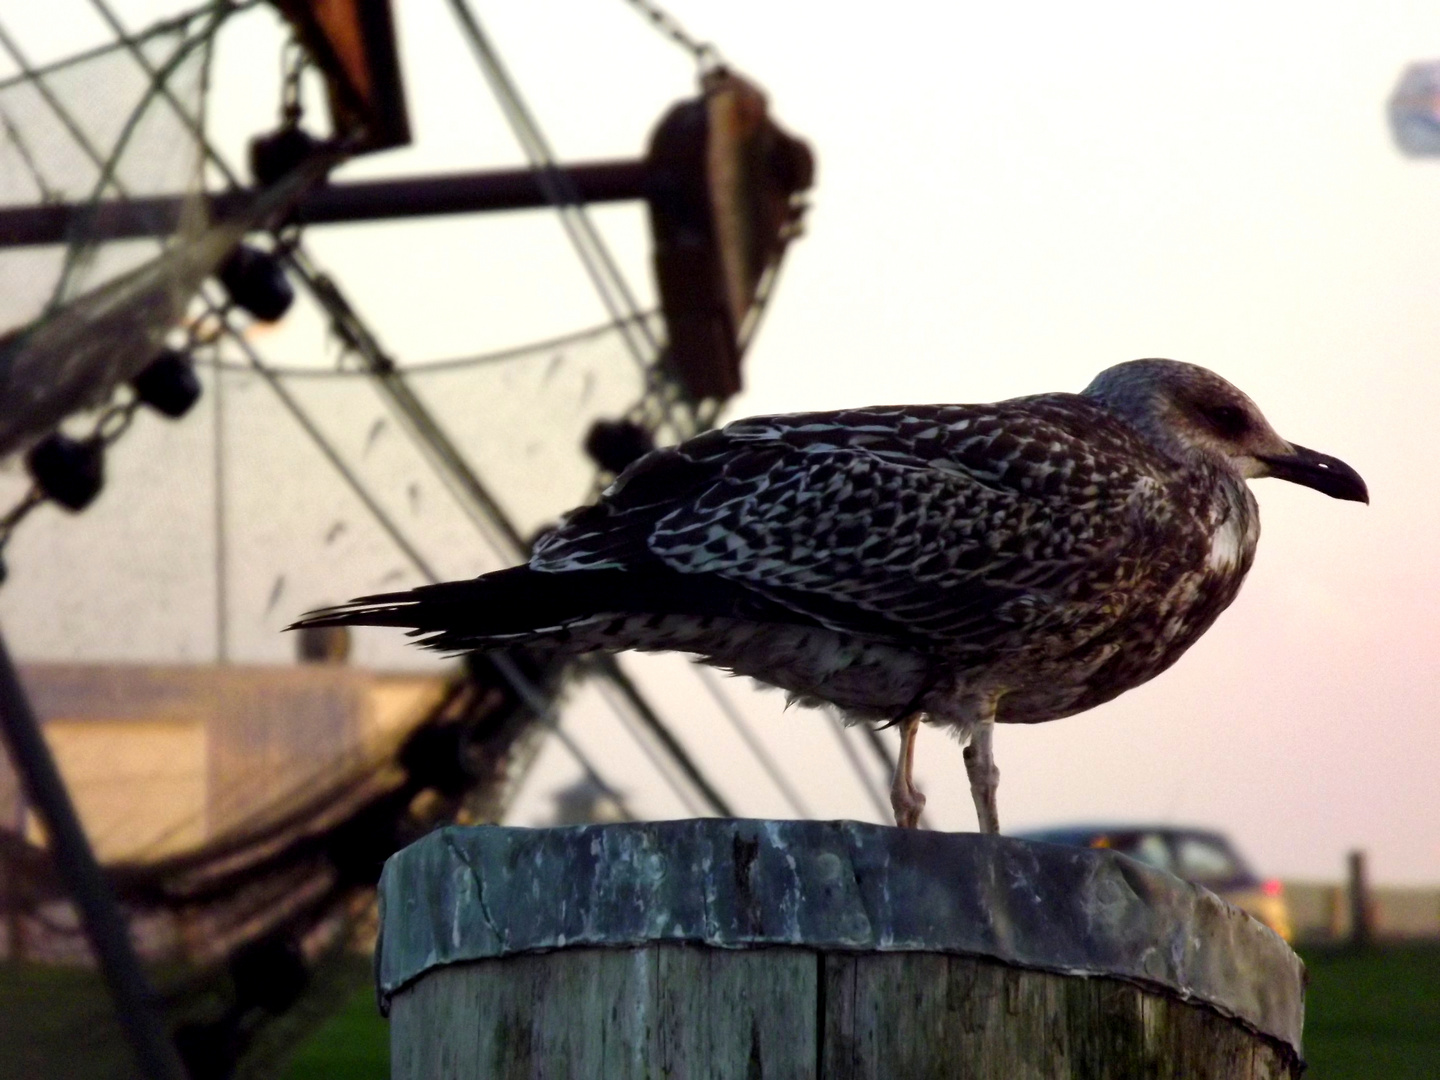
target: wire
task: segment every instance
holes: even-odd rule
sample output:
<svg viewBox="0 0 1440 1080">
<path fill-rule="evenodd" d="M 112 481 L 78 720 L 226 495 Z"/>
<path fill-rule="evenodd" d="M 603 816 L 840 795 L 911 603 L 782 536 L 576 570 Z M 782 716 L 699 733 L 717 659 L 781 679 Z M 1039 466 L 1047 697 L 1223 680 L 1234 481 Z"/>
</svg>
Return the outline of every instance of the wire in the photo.
<svg viewBox="0 0 1440 1080">
<path fill-rule="evenodd" d="M 40 169 L 38 161 L 21 132 L 8 113 L 0 108 L 0 127 L 3 127 L 7 142 L 15 148 L 32 180 L 35 184 L 42 203 L 49 204 L 63 202 L 63 196 L 50 186 Z"/>
<path fill-rule="evenodd" d="M 202 290 L 198 295 L 216 318 L 221 329 L 249 358 L 254 369 L 263 378 L 292 416 L 405 556 L 433 583 L 440 577 L 373 498 L 277 376 L 268 372 L 262 358 L 238 330 L 231 325 L 226 310 L 210 299 Z M 557 735 L 591 781 L 613 798 L 624 813 L 628 813 L 623 798 L 603 780 L 571 739 L 559 730 L 559 722 L 537 691 L 507 657 L 497 663 L 515 690 Z M 102 156 L 41 79 L 35 79 L 35 87 L 86 154 L 97 166 L 104 167 Z M 154 72 L 138 46 L 126 39 L 123 27 L 101 0 L 91 0 L 94 5 L 129 46 L 148 73 Z M 188 114 L 166 89 L 161 92 L 181 116 L 189 119 L 192 132 L 212 158 L 218 157 Z M 22 69 L 29 70 L 22 54 L 0 25 L 0 42 Z M 125 195 L 122 184 L 111 178 L 118 194 Z"/>
<path fill-rule="evenodd" d="M 658 739 L 678 766 L 715 813 L 724 817 L 736 816 L 729 804 L 709 782 L 684 748 L 641 694 L 634 683 L 613 655 L 601 655 L 592 662 L 621 693 L 638 718 Z"/>
<path fill-rule="evenodd" d="M 405 556 L 430 582 L 441 580 L 435 569 L 406 538 L 395 522 L 375 500 L 278 377 L 269 371 L 262 358 L 238 330 L 231 325 L 225 311 L 207 297 L 203 300 L 218 318 L 223 332 L 242 349 L 250 360 L 253 370 L 265 380 L 282 404 L 345 482 L 371 515 Z"/>
<path fill-rule="evenodd" d="M 725 693 L 718 677 L 709 669 L 697 663 L 691 665 L 697 676 L 762 768 L 797 814 L 803 819 L 813 819 L 814 815 L 795 788 L 791 785 L 781 769 L 756 736 L 737 707 Z"/>
<path fill-rule="evenodd" d="M 284 387 L 280 379 L 271 373 L 258 353 L 230 323 L 223 310 L 216 310 L 220 325 L 229 338 L 238 344 L 250 359 L 255 370 L 264 379 L 287 409 L 390 538 L 427 580 L 435 583 L 441 579 L 435 569 L 406 538 L 395 522 L 372 497 L 365 486 L 346 464 L 306 412 Z M 557 737 L 592 782 L 616 803 L 625 814 L 632 817 L 621 795 L 603 779 L 579 747 L 561 730 L 559 720 L 542 695 L 506 655 L 495 654 L 491 657 L 502 674 L 525 703 Z"/>
<path fill-rule="evenodd" d="M 147 66 L 150 81 L 140 99 L 131 110 L 115 138 L 111 150 L 92 186 L 90 201 L 99 201 L 108 187 L 114 186 L 119 194 L 120 188 L 115 182 L 115 173 L 131 138 L 138 129 L 152 101 L 159 97 L 169 78 L 196 49 L 207 49 L 204 63 L 208 63 L 208 51 L 214 32 L 228 15 L 227 11 L 217 9 L 208 25 L 192 37 L 179 42 L 171 56 L 159 67 Z M 85 257 L 85 249 L 77 242 L 66 247 L 65 261 L 47 307 L 47 313 L 59 307 L 63 302 L 74 273 Z"/>
<path fill-rule="evenodd" d="M 672 770 L 656 752 L 648 739 L 643 736 L 635 721 L 614 697 L 616 690 L 603 679 L 597 680 L 596 685 L 614 714 L 621 722 L 657 773 L 691 815 L 698 817 L 702 811 L 688 787 L 681 783 Z"/>
<path fill-rule="evenodd" d="M 457 485 L 479 502 L 492 522 L 523 553 L 523 540 L 413 394 L 394 365 L 329 279 L 315 273 L 297 243 L 289 250 L 287 259 L 341 332 L 348 331 L 347 340 L 371 364 L 377 379 L 430 456 L 439 476 L 468 514 L 474 504 L 462 497 Z M 538 152 L 548 164 L 536 177 L 557 204 L 573 209 L 573 234 L 591 237 L 600 264 L 608 268 L 628 311 L 610 310 L 616 326 L 638 330 L 654 346 L 653 335 L 578 200 L 570 178 L 555 166 L 548 147 L 463 0 L 450 0 L 493 83 L 528 152 Z M 406 556 L 434 582 L 438 577 L 358 481 L 283 386 L 278 376 L 268 374 L 266 381 Z M 653 730 L 718 812 L 727 815 L 731 812 L 621 670 L 610 660 L 607 672 L 645 724 Z M 232 185 L 239 183 L 235 173 L 210 142 L 200 123 L 165 85 L 158 89 L 210 159 Z M 104 0 L 89 1 L 117 35 L 125 37 L 125 28 Z M 142 68 L 153 76 L 156 70 L 142 50 L 132 43 L 128 47 Z M 518 670 L 513 671 L 522 683 L 512 685 L 520 694 L 543 700 Z M 259 354 L 222 318 L 229 335 L 253 358 Z M 494 546 L 489 530 L 470 512 L 483 536 Z M 631 348 L 650 380 L 656 375 Z"/>
<path fill-rule="evenodd" d="M 122 49 L 144 44 L 152 38 L 167 33 L 185 30 L 188 24 L 199 18 L 223 11 L 226 18 L 260 4 L 263 0 L 216 0 L 154 23 L 134 35 L 118 32 L 115 40 L 51 62 L 32 67 L 22 64 L 16 64 L 23 69 L 17 74 L 0 80 L 0 91 L 31 82 L 37 77 L 49 76 L 65 69 Z"/>
<path fill-rule="evenodd" d="M 846 728 L 838 712 L 830 706 L 823 709 L 831 723 L 831 727 L 852 770 L 859 779 L 863 788 L 880 815 L 882 821 L 889 820 L 894 811 L 884 798 L 869 773 L 864 767 L 846 733 Z"/>
<path fill-rule="evenodd" d="M 647 19 L 659 33 L 690 53 L 702 71 L 724 67 L 724 62 L 716 46 L 712 43 L 694 38 L 675 17 L 651 0 L 624 0 L 627 4 Z"/>
<path fill-rule="evenodd" d="M 448 0 L 484 75 L 534 170 L 537 182 L 559 215 L 562 224 L 609 315 L 618 325 L 635 328 L 639 333 L 625 333 L 624 339 L 652 391 L 659 386 L 657 363 L 661 346 L 646 322 L 639 321 L 639 307 L 607 247 L 589 217 L 570 176 L 558 167 L 550 146 L 473 12 L 464 0 Z M 659 402 L 667 419 L 678 432 L 685 429 L 674 421 L 663 397 Z"/>
<path fill-rule="evenodd" d="M 396 373 L 405 378 L 524 360 L 543 352 L 592 341 L 607 335 L 616 329 L 616 323 L 607 322 L 567 334 L 467 357 L 415 362 L 396 366 Z M 374 378 L 370 370 L 350 368 L 318 368 L 270 364 L 268 370 L 283 378 Z M 212 369 L 236 372 L 250 372 L 250 366 L 213 359 L 196 361 Z M 652 311 L 641 315 L 641 319 L 652 319 L 656 313 Z"/>
<path fill-rule="evenodd" d="M 216 659 L 219 664 L 228 663 L 229 657 L 229 589 L 227 523 L 225 435 L 224 412 L 224 373 L 216 371 L 212 386 L 213 400 L 213 517 L 215 533 L 214 563 Z"/>
<path fill-rule="evenodd" d="M 504 652 L 491 653 L 491 660 L 517 691 L 529 707 L 542 721 L 581 767 L 587 778 L 605 795 L 611 799 L 627 820 L 635 820 L 635 816 L 620 793 L 600 776 L 581 749 L 561 727 L 561 723 L 550 702 L 545 699 Z"/>
<path fill-rule="evenodd" d="M 502 564 L 527 553 L 528 544 L 485 484 L 398 371 L 397 366 L 346 299 L 332 278 L 316 270 L 302 251 L 290 250 L 287 261 L 331 320 L 331 329 L 366 365 L 376 386 L 381 390 L 393 413 L 410 432 L 414 442 L 431 463 L 432 468 Z"/>
</svg>

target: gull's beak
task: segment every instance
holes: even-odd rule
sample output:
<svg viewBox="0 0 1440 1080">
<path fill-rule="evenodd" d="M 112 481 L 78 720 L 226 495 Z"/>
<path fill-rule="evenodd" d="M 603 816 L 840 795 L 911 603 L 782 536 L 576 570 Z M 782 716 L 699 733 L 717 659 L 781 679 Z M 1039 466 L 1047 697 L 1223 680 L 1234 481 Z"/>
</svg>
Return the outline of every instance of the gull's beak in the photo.
<svg viewBox="0 0 1440 1080">
<path fill-rule="evenodd" d="M 1365 483 L 1356 471 L 1339 459 L 1291 443 L 1289 454 L 1273 455 L 1258 455 L 1258 459 L 1267 466 L 1268 475 L 1312 488 L 1337 499 L 1368 503 L 1368 491 Z"/>
</svg>

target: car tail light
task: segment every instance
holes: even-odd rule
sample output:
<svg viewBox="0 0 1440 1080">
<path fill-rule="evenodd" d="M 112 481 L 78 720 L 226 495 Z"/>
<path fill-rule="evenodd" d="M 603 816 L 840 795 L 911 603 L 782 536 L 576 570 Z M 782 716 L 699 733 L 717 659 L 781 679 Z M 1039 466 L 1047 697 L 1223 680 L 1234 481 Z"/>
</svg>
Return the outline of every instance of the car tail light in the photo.
<svg viewBox="0 0 1440 1080">
<path fill-rule="evenodd" d="M 1277 897 L 1282 894 L 1283 888 L 1281 881 L 1278 879 L 1269 879 L 1264 882 L 1262 886 L 1262 891 L 1266 896 Z"/>
</svg>

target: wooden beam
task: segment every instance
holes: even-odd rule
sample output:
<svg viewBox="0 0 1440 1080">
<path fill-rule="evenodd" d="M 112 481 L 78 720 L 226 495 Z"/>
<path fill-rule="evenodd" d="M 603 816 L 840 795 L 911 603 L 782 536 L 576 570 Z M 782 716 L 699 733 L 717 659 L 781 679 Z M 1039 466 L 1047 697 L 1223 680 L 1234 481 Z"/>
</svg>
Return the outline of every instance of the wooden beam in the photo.
<svg viewBox="0 0 1440 1080">
<path fill-rule="evenodd" d="M 292 219 L 299 224 L 319 225 L 466 213 L 542 208 L 550 204 L 532 169 L 515 169 L 321 185 L 301 198 Z M 180 227 L 188 196 L 162 196 L 77 204 L 48 204 L 0 208 L 0 248 L 65 243 L 77 237 L 92 241 L 170 235 Z M 646 164 L 642 161 L 601 161 L 566 168 L 581 201 L 589 203 L 638 200 L 646 195 Z M 212 222 L 242 218 L 261 193 L 254 188 L 204 195 Z"/>
</svg>

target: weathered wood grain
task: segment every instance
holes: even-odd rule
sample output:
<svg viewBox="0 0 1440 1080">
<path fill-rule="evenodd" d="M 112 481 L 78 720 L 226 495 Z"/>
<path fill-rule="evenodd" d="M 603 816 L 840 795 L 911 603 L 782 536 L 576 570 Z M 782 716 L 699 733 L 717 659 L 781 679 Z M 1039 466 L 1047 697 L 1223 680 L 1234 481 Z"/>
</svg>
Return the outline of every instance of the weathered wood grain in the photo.
<svg viewBox="0 0 1440 1080">
<path fill-rule="evenodd" d="M 856 955 L 832 954 L 824 956 L 821 1061 L 816 1077 L 825 1080 L 881 1080 L 929 1077 L 993 1077 L 1008 1080 L 1289 1080 L 1300 1072 L 1289 1050 L 1210 1010 L 1114 979 L 1068 976 L 1016 968 L 977 958 L 913 953 Z"/>
<path fill-rule="evenodd" d="M 901 1078 L 979 1077 L 1027 1080 L 1292 1080 L 1300 1071 L 1288 1049 L 1211 1010 L 1113 979 L 1067 976 L 1015 968 L 982 959 L 921 953 L 827 954 L 796 948 L 725 950 L 689 945 L 657 945 L 644 948 L 582 948 L 451 965 L 433 970 L 393 997 L 391 1016 L 393 1080 L 517 1080 L 601 1077 L 619 1080 L 897 1080 Z"/>
<path fill-rule="evenodd" d="M 854 823 L 701 820 L 530 830 L 497 827 L 441 830 L 391 858 L 381 883 L 382 931 L 377 967 L 379 1000 L 390 1012 L 394 1080 L 642 1080 L 901 1080 L 947 1077 L 1041 1080 L 1291 1080 L 1298 1076 L 1304 978 L 1301 962 L 1275 935 L 1207 892 L 1110 852 L 1061 848 L 994 837 L 888 829 Z"/>
<path fill-rule="evenodd" d="M 518 1080 L 522 1078 L 614 1078 L 618 1080 L 665 1077 L 681 1080 L 799 1080 L 816 1076 L 817 956 L 806 949 L 721 950 L 683 945 L 620 949 L 580 948 L 452 965 L 431 971 L 394 998 L 391 1011 L 392 1080 Z"/>
</svg>

